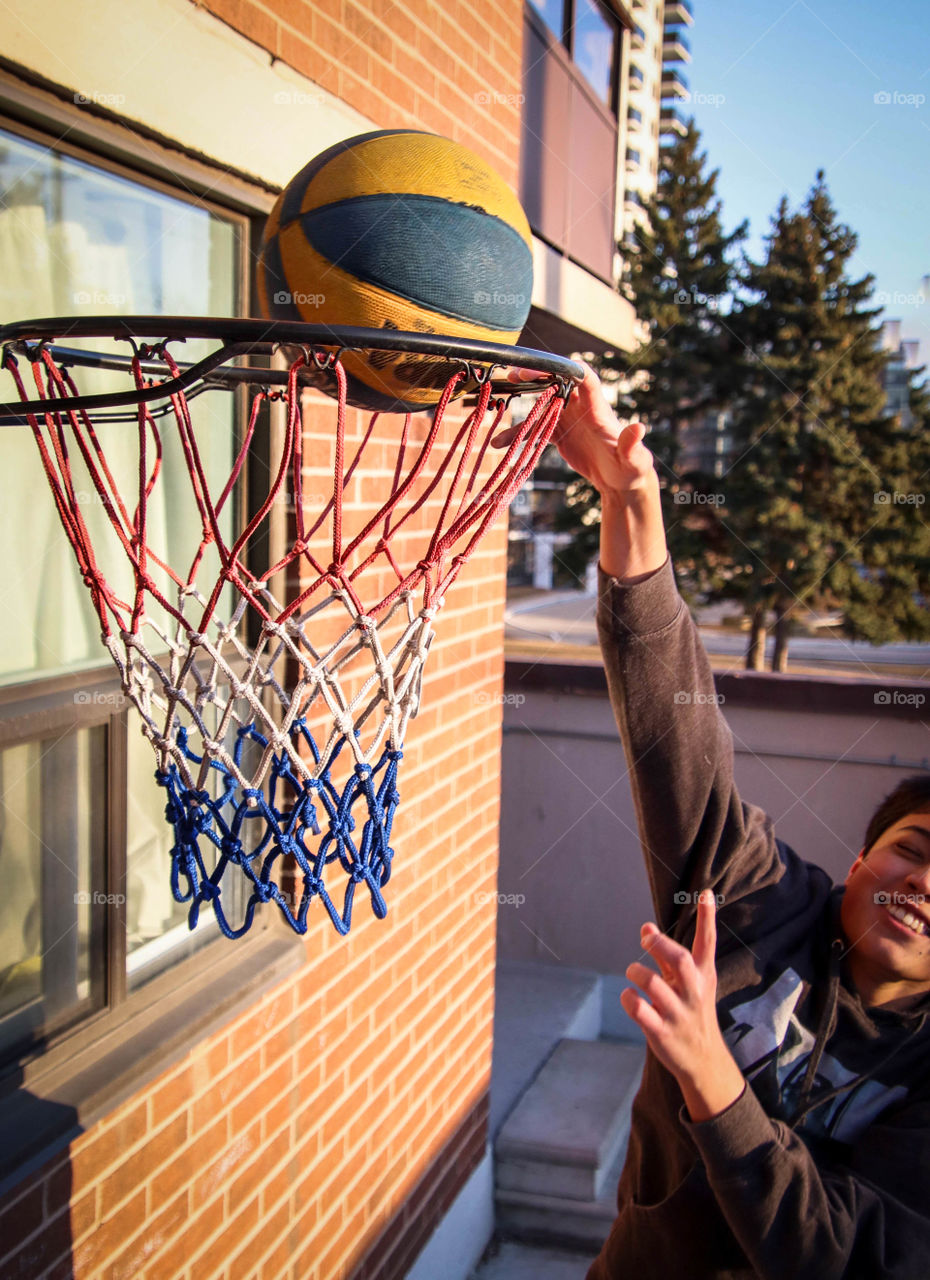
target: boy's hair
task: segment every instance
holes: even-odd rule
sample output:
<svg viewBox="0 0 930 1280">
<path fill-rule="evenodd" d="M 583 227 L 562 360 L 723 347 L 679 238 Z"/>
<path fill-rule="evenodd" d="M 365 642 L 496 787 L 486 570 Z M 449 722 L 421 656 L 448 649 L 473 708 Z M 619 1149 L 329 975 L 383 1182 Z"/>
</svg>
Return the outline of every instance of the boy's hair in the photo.
<svg viewBox="0 0 930 1280">
<path fill-rule="evenodd" d="M 885 798 L 874 812 L 869 822 L 865 837 L 865 854 L 869 851 L 883 833 L 910 813 L 930 812 L 930 773 L 911 776 L 902 780 Z"/>
</svg>

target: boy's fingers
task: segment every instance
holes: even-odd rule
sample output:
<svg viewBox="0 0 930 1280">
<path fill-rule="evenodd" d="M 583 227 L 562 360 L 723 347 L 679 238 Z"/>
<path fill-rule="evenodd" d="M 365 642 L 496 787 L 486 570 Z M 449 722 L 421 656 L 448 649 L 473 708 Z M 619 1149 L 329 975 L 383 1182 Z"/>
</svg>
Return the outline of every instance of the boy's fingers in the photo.
<svg viewBox="0 0 930 1280">
<path fill-rule="evenodd" d="M 510 445 L 516 437 L 520 429 L 520 423 L 509 427 L 497 433 L 491 440 L 492 447 L 499 448 L 504 448 Z"/>
<path fill-rule="evenodd" d="M 716 943 L 716 899 L 712 890 L 703 890 L 698 901 L 696 926 L 692 954 L 695 963 L 698 967 L 714 962 Z"/>
<path fill-rule="evenodd" d="M 688 950 L 659 930 L 655 925 L 649 924 L 641 929 L 641 943 L 644 949 L 657 964 L 664 979 L 677 988 L 684 979 L 691 960 Z"/>
</svg>

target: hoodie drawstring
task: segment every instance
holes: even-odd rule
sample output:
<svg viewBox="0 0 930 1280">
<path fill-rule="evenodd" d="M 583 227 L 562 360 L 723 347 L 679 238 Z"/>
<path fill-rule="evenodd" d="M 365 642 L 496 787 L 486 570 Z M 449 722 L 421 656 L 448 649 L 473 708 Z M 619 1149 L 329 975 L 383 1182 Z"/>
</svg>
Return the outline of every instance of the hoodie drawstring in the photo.
<svg viewBox="0 0 930 1280">
<path fill-rule="evenodd" d="M 845 947 L 842 939 L 836 938 L 831 945 L 828 991 L 813 1048 L 804 1076 L 800 1093 L 799 1104 L 790 1121 L 790 1128 L 795 1129 L 808 1113 L 881 1072 L 902 1047 L 920 1034 L 928 1017 L 928 1012 L 922 1013 L 912 1031 L 900 1040 L 883 1058 L 867 1071 L 842 1084 L 810 1098 L 811 1092 L 825 1047 L 835 1028 L 837 1012 L 841 965 Z"/>
</svg>

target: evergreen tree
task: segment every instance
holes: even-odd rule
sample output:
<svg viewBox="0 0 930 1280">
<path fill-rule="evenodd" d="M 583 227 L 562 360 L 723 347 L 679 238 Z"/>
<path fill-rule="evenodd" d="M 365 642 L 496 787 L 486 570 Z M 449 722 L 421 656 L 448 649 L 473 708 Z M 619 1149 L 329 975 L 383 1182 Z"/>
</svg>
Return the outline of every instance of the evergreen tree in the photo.
<svg viewBox="0 0 930 1280">
<path fill-rule="evenodd" d="M 725 318 L 734 281 L 732 250 L 746 236 L 746 222 L 728 235 L 722 228 L 721 205 L 716 195 L 717 170 L 705 172 L 707 155 L 699 151 L 701 134 L 691 119 L 686 134 L 661 149 L 657 191 L 645 206 L 647 225 L 637 228 L 635 249 L 622 246 L 629 262 L 625 289 L 643 329 L 643 340 L 632 356 L 615 356 L 599 361 L 599 371 L 606 382 L 621 374 L 627 381 L 627 403 L 631 414 L 650 425 L 649 446 L 655 455 L 663 487 L 666 521 L 673 556 L 684 574 L 711 586 L 715 524 L 712 509 L 674 502 L 679 480 L 686 479 L 700 490 L 706 478 L 694 474 L 678 477 L 682 433 L 708 411 L 726 405 L 737 384 L 738 362 Z M 571 483 L 559 526 L 575 533 L 573 546 L 561 556 L 580 574 L 597 549 L 599 510 L 598 493 L 584 480 Z"/>
<path fill-rule="evenodd" d="M 839 608 L 848 634 L 874 639 L 930 633 L 930 629 L 915 600 L 926 587 L 926 525 L 920 530 L 920 509 L 892 497 L 909 491 L 907 477 L 926 466 L 926 447 L 918 432 L 905 432 L 885 414 L 881 376 L 887 357 L 880 348 L 875 309 L 869 309 L 874 277 L 850 280 L 846 269 L 858 238 L 838 220 L 820 172 L 802 210 L 792 213 L 783 199 L 774 218 L 764 263 L 749 263 L 745 285 L 755 297 L 731 317 L 734 333 L 753 357 L 734 419 L 723 523 L 728 535 L 732 570 L 718 594 L 741 600 L 751 619 L 747 666 L 762 668 L 767 617 L 774 616 L 775 642 L 773 670 L 786 669 L 790 622 L 800 607 Z"/>
</svg>

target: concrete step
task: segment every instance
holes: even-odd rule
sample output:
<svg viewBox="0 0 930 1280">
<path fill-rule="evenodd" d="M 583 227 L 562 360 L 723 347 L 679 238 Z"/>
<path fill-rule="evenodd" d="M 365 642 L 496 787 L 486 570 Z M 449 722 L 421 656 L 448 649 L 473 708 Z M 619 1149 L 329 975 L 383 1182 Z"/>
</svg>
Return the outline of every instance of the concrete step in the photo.
<svg viewBox="0 0 930 1280">
<path fill-rule="evenodd" d="M 532 1239 L 567 1241 L 590 1247 L 602 1243 L 615 1216 L 615 1190 L 626 1149 L 632 1102 L 639 1084 L 645 1052 L 638 1043 L 562 1040 L 504 1124 L 495 1145 L 496 1220 L 502 1233 Z"/>
<path fill-rule="evenodd" d="M 551 1248 L 534 1246 L 505 1241 L 494 1246 L 490 1255 L 473 1274 L 470 1280 L 583 1280 L 595 1255 L 590 1252 L 583 1254 L 569 1253 Z"/>
<path fill-rule="evenodd" d="M 588 1251 L 592 1259 L 596 1256 L 607 1237 L 616 1216 L 616 1191 L 626 1153 L 625 1141 L 606 1177 L 601 1194 L 594 1201 L 497 1188 L 495 1195 L 495 1220 L 498 1233 L 503 1237 L 526 1242 L 555 1244 L 563 1247 Z"/>
<path fill-rule="evenodd" d="M 596 1040 L 600 1034 L 602 1001 L 600 976 L 591 972 L 555 965 L 500 959 L 496 970 L 493 1058 L 490 1107 L 490 1130 L 492 1139 L 561 1039 Z"/>
</svg>

